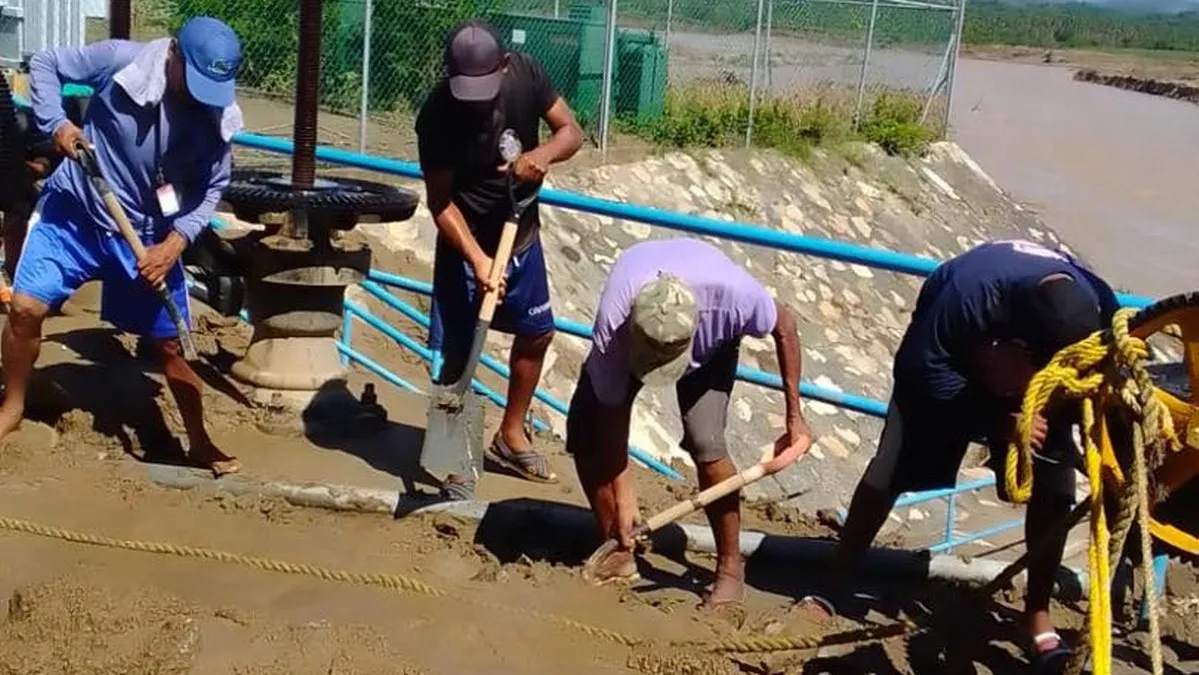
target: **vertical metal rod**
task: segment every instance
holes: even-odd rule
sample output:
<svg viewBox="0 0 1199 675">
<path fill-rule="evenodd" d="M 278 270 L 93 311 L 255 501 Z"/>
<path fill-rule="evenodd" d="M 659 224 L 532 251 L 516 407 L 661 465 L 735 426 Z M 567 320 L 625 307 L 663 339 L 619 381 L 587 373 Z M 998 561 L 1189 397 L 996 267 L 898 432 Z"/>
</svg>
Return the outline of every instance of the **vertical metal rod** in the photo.
<svg viewBox="0 0 1199 675">
<path fill-rule="evenodd" d="M 339 337 L 338 342 L 348 348 L 352 348 L 352 338 L 353 316 L 352 312 L 343 310 L 343 318 L 341 335 Z M 350 362 L 350 358 L 346 353 L 339 350 L 339 359 L 342 366 L 347 366 Z"/>
<path fill-rule="evenodd" d="M 857 96 L 854 113 L 854 122 L 855 130 L 859 125 L 861 120 L 868 72 L 873 43 L 879 5 L 879 0 L 873 0 L 871 7 L 871 13 L 864 51 L 858 86 Z"/>
<path fill-rule="evenodd" d="M 42 1 L 41 6 L 40 45 L 38 49 L 42 50 L 50 49 L 54 46 L 50 44 L 50 34 L 49 30 L 50 16 L 50 2 Z"/>
<path fill-rule="evenodd" d="M 774 0 L 767 0 L 764 53 L 766 92 L 772 91 L 773 87 L 771 48 Z"/>
<path fill-rule="evenodd" d="M 964 24 L 964 19 L 967 0 L 958 0 L 958 8 L 956 18 L 956 24 L 953 36 L 953 52 L 948 71 L 946 105 L 943 127 L 944 134 L 948 135 L 957 67 L 960 56 L 960 48 Z"/>
<path fill-rule="evenodd" d="M 667 0 L 667 12 L 665 30 L 665 51 L 667 59 L 669 59 L 671 44 L 671 37 L 673 17 L 674 0 Z"/>
<path fill-rule="evenodd" d="M 292 183 L 295 188 L 308 189 L 313 186 L 315 178 L 315 158 L 320 79 L 322 12 L 322 0 L 302 0 L 300 6 L 299 21 L 295 111 L 293 136 L 294 144 Z"/>
<path fill-rule="evenodd" d="M 554 18 L 560 18 L 560 0 L 554 0 Z"/>
<path fill-rule="evenodd" d="M 612 114 L 612 96 L 615 72 L 615 41 L 618 0 L 609 0 L 609 9 L 607 21 L 607 31 L 603 65 L 602 85 L 600 107 L 600 146 L 601 152 L 606 152 L 608 148 L 610 119 Z"/>
<path fill-rule="evenodd" d="M 945 532 L 945 552 L 952 552 L 953 546 L 953 535 L 956 517 L 956 494 L 950 494 L 947 499 L 948 503 Z"/>
<path fill-rule="evenodd" d="M 109 38 L 129 40 L 131 36 L 131 0 L 109 0 Z M 43 22 L 45 19 L 45 9 L 49 2 L 43 2 Z"/>
<path fill-rule="evenodd" d="M 758 0 L 757 17 L 754 40 L 750 82 L 748 113 L 745 142 L 747 148 L 752 145 L 752 135 L 755 110 L 759 60 L 759 49 L 762 37 L 763 28 L 764 0 Z"/>
<path fill-rule="evenodd" d="M 373 25 L 373 0 L 366 0 L 364 12 L 363 55 L 361 74 L 361 95 L 359 115 L 359 152 L 365 154 L 366 149 L 370 87 L 370 64 L 372 56 L 371 40 Z"/>
<path fill-rule="evenodd" d="M 948 42 L 937 74 L 933 81 L 929 84 L 928 93 L 923 108 L 920 119 L 922 125 L 926 120 L 933 100 L 947 79 L 947 71 L 952 54 L 954 40 L 951 36 Z"/>
</svg>

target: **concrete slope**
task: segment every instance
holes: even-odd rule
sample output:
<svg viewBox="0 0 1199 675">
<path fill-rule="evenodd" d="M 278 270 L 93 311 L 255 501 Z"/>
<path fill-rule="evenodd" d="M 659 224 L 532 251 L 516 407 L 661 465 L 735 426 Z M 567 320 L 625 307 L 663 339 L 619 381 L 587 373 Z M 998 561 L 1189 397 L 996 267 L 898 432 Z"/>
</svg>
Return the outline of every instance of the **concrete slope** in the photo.
<svg viewBox="0 0 1199 675">
<path fill-rule="evenodd" d="M 726 220 L 746 222 L 795 233 L 944 258 L 987 238 L 1025 237 L 1053 244 L 1058 240 L 1032 214 L 1010 200 L 956 144 L 936 144 L 925 158 L 908 162 L 861 144 L 833 152 L 819 151 L 805 161 L 766 151 L 674 152 L 628 164 L 573 170 L 567 164 L 552 175 L 553 187 Z M 828 387 L 885 400 L 890 388 L 890 363 L 919 287 L 919 278 L 750 246 L 713 240 L 799 313 L 805 378 Z M 621 250 L 641 239 L 684 236 L 671 230 L 546 207 L 543 230 L 556 315 L 589 324 L 610 265 Z M 820 438 L 810 457 L 790 470 L 749 490 L 749 498 L 777 500 L 791 498 L 804 510 L 847 501 L 881 430 L 880 420 L 810 400 L 804 406 Z M 729 435 L 739 465 L 756 461 L 781 432 L 783 406 L 781 394 L 743 383 L 734 390 Z M 682 457 L 677 444 L 682 429 L 673 393 L 647 391 L 637 400 L 632 441 L 662 457 Z M 584 340 L 559 335 L 552 348 L 542 386 L 568 402 L 588 345 Z M 375 232 L 376 245 L 429 264 L 434 228 L 424 207 L 412 222 Z M 749 340 L 742 350 L 742 364 L 777 373 L 772 342 Z M 537 405 L 539 414 L 563 434 L 564 418 Z M 507 341 L 495 338 L 505 357 Z"/>
</svg>

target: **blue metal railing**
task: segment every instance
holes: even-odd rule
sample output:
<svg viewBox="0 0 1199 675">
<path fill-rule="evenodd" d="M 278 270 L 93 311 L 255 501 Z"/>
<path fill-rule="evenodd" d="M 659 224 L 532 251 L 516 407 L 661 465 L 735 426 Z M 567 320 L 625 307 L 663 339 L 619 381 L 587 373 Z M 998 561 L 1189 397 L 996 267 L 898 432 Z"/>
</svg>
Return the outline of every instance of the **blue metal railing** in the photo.
<svg viewBox="0 0 1199 675">
<path fill-rule="evenodd" d="M 761 246 L 919 276 L 926 276 L 940 263 L 934 259 L 832 240 L 789 233 L 741 222 L 729 222 L 546 188 L 540 192 L 540 200 L 548 205 Z M 929 549 L 946 551 L 1019 526 L 1022 520 L 1009 521 L 968 535 L 955 537 L 956 496 L 962 493 L 994 486 L 995 478 L 991 477 L 945 490 L 903 495 L 904 504 L 909 505 L 940 499 L 946 499 L 948 512 L 944 540 Z M 316 153 L 320 161 L 413 179 L 421 179 L 422 173 L 416 163 L 372 156 L 321 146 Z M 806 397 L 885 418 L 887 405 L 881 401 L 829 389 L 803 382 L 799 392 Z M 265 151 L 291 155 L 294 149 L 291 141 L 243 132 L 234 138 L 236 144 Z M 372 270 L 372 280 L 423 294 L 432 293 L 430 284 Z M 778 375 L 738 366 L 738 379 L 774 389 L 781 389 L 781 379 Z M 575 322 L 558 320 L 555 326 L 564 333 L 589 338 L 589 327 Z M 1143 296 L 1117 293 L 1121 304 L 1136 308 L 1148 307 L 1154 300 Z"/>
<path fill-rule="evenodd" d="M 933 259 L 822 238 L 798 235 L 740 222 L 728 222 L 546 188 L 540 194 L 541 201 L 548 205 L 697 234 L 925 277 L 940 263 Z M 337 345 L 344 361 L 355 361 L 400 389 L 420 391 L 413 385 L 352 348 L 348 342 L 355 318 L 380 330 L 403 346 L 436 365 L 437 355 L 358 305 L 347 301 L 342 342 Z M 422 177 L 418 164 L 377 157 L 321 146 L 317 151 L 317 160 L 413 179 Z M 1011 527 L 1005 524 L 958 539 L 953 538 L 954 499 L 957 494 L 994 485 L 994 478 L 967 483 L 947 490 L 905 495 L 902 500 L 905 506 L 935 499 L 950 500 L 945 541 L 932 548 L 946 550 Z M 885 402 L 825 388 L 804 382 L 799 392 L 806 397 L 880 417 L 886 414 Z M 428 284 L 372 270 L 370 279 L 362 285 L 371 295 L 398 309 L 388 298 L 403 303 L 378 285 L 385 284 L 420 293 L 432 293 Z M 234 137 L 234 142 L 249 148 L 290 155 L 295 148 L 289 140 L 242 132 Z M 737 378 L 762 386 L 781 389 L 780 376 L 739 366 Z M 589 338 L 590 328 L 582 324 L 562 319 L 556 321 L 557 330 L 576 336 Z M 678 473 L 638 450 L 630 449 L 635 458 L 661 472 L 678 477 Z M 1150 298 L 1119 293 L 1121 304 L 1141 308 L 1153 303 Z M 475 390 L 502 406 L 504 398 L 474 379 Z M 556 411 L 565 413 L 565 405 L 540 390 L 537 397 Z M 507 368 L 487 356 L 483 365 L 507 378 Z M 406 316 L 421 325 L 422 314 L 409 306 Z M 14 95 L 16 106 L 29 108 L 29 101 Z M 534 421 L 535 427 L 544 428 L 544 422 Z"/>
</svg>

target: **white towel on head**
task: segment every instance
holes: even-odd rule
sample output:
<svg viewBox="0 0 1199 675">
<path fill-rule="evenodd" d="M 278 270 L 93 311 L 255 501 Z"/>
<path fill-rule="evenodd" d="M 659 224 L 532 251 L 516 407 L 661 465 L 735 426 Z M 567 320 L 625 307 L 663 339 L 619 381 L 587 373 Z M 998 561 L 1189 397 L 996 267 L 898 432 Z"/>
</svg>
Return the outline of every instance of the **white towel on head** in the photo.
<svg viewBox="0 0 1199 675">
<path fill-rule="evenodd" d="M 135 59 L 114 75 L 114 81 L 138 104 L 144 106 L 158 106 L 161 102 L 167 89 L 166 64 L 173 39 L 168 37 L 157 39 L 147 43 Z M 244 127 L 242 113 L 238 105 L 235 103 L 221 110 L 220 130 L 223 141 L 228 142 Z"/>
</svg>

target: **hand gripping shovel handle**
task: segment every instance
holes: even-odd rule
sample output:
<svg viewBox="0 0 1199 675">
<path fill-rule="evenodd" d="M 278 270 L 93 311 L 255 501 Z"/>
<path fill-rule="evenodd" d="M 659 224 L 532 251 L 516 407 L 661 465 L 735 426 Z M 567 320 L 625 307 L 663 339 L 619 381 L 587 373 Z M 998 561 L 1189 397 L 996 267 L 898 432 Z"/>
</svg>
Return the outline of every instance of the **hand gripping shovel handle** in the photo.
<svg viewBox="0 0 1199 675">
<path fill-rule="evenodd" d="M 766 463 L 759 463 L 704 490 L 687 500 L 682 501 L 651 517 L 636 527 L 631 535 L 633 540 L 642 539 L 655 531 L 755 482 L 768 475 Z M 585 562 L 583 572 L 585 578 L 594 578 L 594 570 L 607 556 L 619 547 L 619 542 L 615 539 L 609 539 L 594 552 Z"/>
<path fill-rule="evenodd" d="M 108 183 L 101 173 L 94 151 L 84 143 L 77 143 L 75 147 L 77 161 L 100 195 L 108 211 L 117 224 L 121 234 L 139 262 L 145 257 L 147 251 L 133 228 L 127 216 Z M 155 289 L 158 293 L 176 327 L 185 359 L 191 360 L 196 358 L 195 348 L 182 313 L 167 289 L 165 283 L 160 283 Z"/>
<path fill-rule="evenodd" d="M 459 396 L 465 395 L 477 366 L 494 314 L 499 302 L 499 288 L 505 274 L 513 249 L 521 215 L 533 198 L 520 203 L 515 199 L 513 170 L 509 168 L 507 177 L 510 196 L 512 200 L 513 214 L 504 224 L 492 265 L 488 273 L 488 284 L 492 290 L 486 293 L 481 304 L 472 345 L 463 372 L 453 389 L 454 393 Z"/>
</svg>

